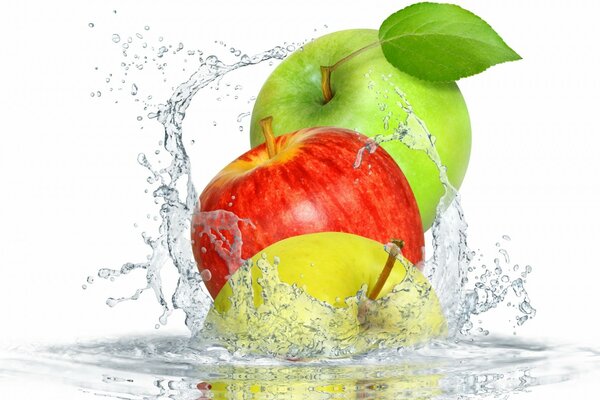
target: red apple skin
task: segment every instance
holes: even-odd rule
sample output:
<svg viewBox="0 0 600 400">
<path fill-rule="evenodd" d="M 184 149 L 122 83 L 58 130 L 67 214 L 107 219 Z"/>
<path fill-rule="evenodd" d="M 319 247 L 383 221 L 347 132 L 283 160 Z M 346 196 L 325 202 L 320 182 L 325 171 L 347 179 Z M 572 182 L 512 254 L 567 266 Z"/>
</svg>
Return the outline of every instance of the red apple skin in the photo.
<svg viewBox="0 0 600 400">
<path fill-rule="evenodd" d="M 200 271 L 210 270 L 210 278 L 205 284 L 214 299 L 230 276 L 243 262 L 271 244 L 289 237 L 310 233 L 330 231 L 352 233 L 384 243 L 395 237 L 404 241 L 403 255 L 415 265 L 423 260 L 424 237 L 419 211 L 412 191 L 403 173 L 389 154 L 380 147 L 374 153 L 364 152 L 360 168 L 353 168 L 359 150 L 365 146 L 368 137 L 350 130 L 330 127 L 304 129 L 275 138 L 276 155 L 270 160 L 265 143 L 244 154 L 224 168 L 207 186 L 200 196 L 200 202 L 192 220 L 192 249 Z M 239 232 L 224 231 L 227 226 Z"/>
</svg>

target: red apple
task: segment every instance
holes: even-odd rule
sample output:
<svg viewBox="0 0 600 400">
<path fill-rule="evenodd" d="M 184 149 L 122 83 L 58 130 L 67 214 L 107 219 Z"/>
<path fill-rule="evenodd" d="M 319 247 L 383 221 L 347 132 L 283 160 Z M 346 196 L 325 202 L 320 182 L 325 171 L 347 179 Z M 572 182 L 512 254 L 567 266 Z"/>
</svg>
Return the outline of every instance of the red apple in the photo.
<svg viewBox="0 0 600 400">
<path fill-rule="evenodd" d="M 385 243 L 394 238 L 404 240 L 403 255 L 415 265 L 422 261 L 424 241 L 421 219 L 413 193 L 403 173 L 390 155 L 381 147 L 373 153 L 365 152 L 361 165 L 357 168 L 353 167 L 359 150 L 365 147 L 368 137 L 350 130 L 331 127 L 308 128 L 273 138 L 247 152 L 228 165 L 209 183 L 200 196 L 199 208 L 192 219 L 192 233 L 193 253 L 210 294 L 215 298 L 230 276 L 243 262 L 271 244 L 292 236 L 326 231 L 351 233 Z"/>
</svg>

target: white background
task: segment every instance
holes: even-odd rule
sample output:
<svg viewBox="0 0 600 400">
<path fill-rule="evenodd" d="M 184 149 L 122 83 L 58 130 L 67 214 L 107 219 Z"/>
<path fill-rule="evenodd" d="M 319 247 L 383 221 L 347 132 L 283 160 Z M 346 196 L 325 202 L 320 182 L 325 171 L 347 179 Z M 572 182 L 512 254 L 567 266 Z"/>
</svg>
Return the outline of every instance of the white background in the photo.
<svg viewBox="0 0 600 400">
<path fill-rule="evenodd" d="M 80 285 L 101 266 L 116 268 L 126 261 L 142 261 L 148 252 L 140 237 L 141 228 L 154 235 L 156 226 L 145 214 L 156 215 L 154 204 L 144 192 L 147 173 L 135 162 L 138 152 L 152 153 L 162 136 L 158 124 L 146 121 L 142 132 L 136 116 L 146 114 L 123 94 L 109 95 L 104 79 L 108 72 L 120 72 L 121 54 L 110 35 L 133 36 L 137 31 L 154 38 L 163 34 L 164 42 L 227 56 L 230 45 L 252 54 L 286 42 L 297 42 L 340 29 L 365 27 L 376 28 L 386 16 L 410 3 L 406 1 L 351 2 L 347 1 L 260 1 L 83 2 L 12 1 L 0 11 L 0 115 L 2 119 L 0 150 L 0 347 L 25 343 L 68 343 L 79 339 L 117 336 L 127 333 L 153 334 L 159 310 L 150 292 L 143 295 L 140 301 L 109 309 L 104 303 L 106 297 L 130 294 L 144 282 L 140 273 L 114 283 L 96 281 L 86 292 Z M 600 130 L 599 126 L 600 54 L 598 49 L 600 5 L 593 1 L 508 0 L 454 1 L 488 21 L 524 60 L 501 65 L 459 83 L 468 104 L 473 126 L 473 147 L 469 169 L 461 191 L 469 229 L 469 244 L 493 257 L 494 243 L 507 233 L 512 238 L 507 247 L 514 263 L 534 266 L 527 286 L 533 304 L 538 316 L 519 330 L 519 334 L 533 339 L 595 344 L 600 334 L 597 322 L 599 269 L 598 244 L 600 177 L 597 165 Z M 237 132 L 237 125 L 212 127 L 207 121 L 233 119 L 239 112 L 250 111 L 245 101 L 224 103 L 221 108 L 213 104 L 218 94 L 208 92 L 206 101 L 199 100 L 190 108 L 185 132 L 196 141 L 192 151 L 195 182 L 200 189 L 224 164 L 248 148 L 247 132 Z M 168 81 L 139 78 L 140 91 L 160 102 L 170 95 L 170 87 L 186 79 L 195 64 L 191 56 L 189 72 L 181 71 L 181 57 L 167 72 Z M 587 386 L 563 385 L 540 390 L 520 398 L 540 398 L 579 393 L 578 398 L 589 398 Z M 245 82 L 244 100 L 257 90 L 272 66 L 256 67 L 253 80 L 232 77 Z M 176 314 L 161 332 L 184 333 L 182 315 Z M 214 40 L 226 42 L 227 48 L 214 44 Z M 104 97 L 89 97 L 98 89 Z"/>
</svg>

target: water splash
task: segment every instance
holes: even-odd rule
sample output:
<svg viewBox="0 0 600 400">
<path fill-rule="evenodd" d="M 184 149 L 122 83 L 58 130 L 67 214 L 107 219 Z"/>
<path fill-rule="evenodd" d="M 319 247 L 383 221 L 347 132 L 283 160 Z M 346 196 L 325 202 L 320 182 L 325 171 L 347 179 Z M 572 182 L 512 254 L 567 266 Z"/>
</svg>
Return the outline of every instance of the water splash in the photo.
<svg viewBox="0 0 600 400">
<path fill-rule="evenodd" d="M 119 270 L 101 269 L 98 274 L 101 278 L 112 279 L 138 269 L 146 270 L 146 285 L 129 297 L 109 298 L 106 303 L 113 306 L 123 301 L 136 300 L 142 292 L 151 288 L 164 311 L 158 320 L 164 325 L 174 309 L 182 309 L 186 316 L 186 324 L 193 334 L 200 332 L 212 301 L 207 293 L 203 282 L 211 279 L 210 274 L 199 275 L 195 264 L 188 235 L 191 216 L 197 205 L 198 196 L 191 179 L 191 163 L 184 144 L 182 125 L 186 111 L 195 95 L 202 89 L 212 84 L 217 84 L 226 75 L 240 68 L 268 61 L 283 59 L 295 46 L 284 45 L 253 56 L 246 55 L 237 49 L 230 52 L 239 58 L 238 62 L 226 65 L 215 56 L 199 57 L 200 65 L 187 81 L 177 86 L 166 103 L 157 105 L 148 115 L 148 119 L 156 119 L 164 128 L 164 139 L 160 143 L 169 156 L 170 166 L 155 169 L 144 154 L 140 154 L 137 161 L 150 172 L 148 182 L 159 186 L 151 193 L 159 207 L 161 222 L 157 239 L 143 234 L 144 242 L 153 250 L 148 260 L 141 263 L 126 263 Z M 474 275 L 471 265 L 473 254 L 467 246 L 467 227 L 458 192 L 449 182 L 445 168 L 435 148 L 435 136 L 430 133 L 424 123 L 414 112 L 408 100 L 400 88 L 391 86 L 386 77 L 382 77 L 384 88 L 379 88 L 371 81 L 368 86 L 373 90 L 382 90 L 396 97 L 406 116 L 392 135 L 377 135 L 357 156 L 355 168 L 359 168 L 365 151 L 375 152 L 379 144 L 394 140 L 400 141 L 416 151 L 424 151 L 437 167 L 445 192 L 438 206 L 436 219 L 432 228 L 433 255 L 426 263 L 424 270 L 438 295 L 449 324 L 451 336 L 470 333 L 473 327 L 472 316 L 486 312 L 498 306 L 512 293 L 521 298 L 514 306 L 518 313 L 515 324 L 519 325 L 535 315 L 522 281 L 509 274 L 496 273 L 498 267 L 488 274 L 497 274 L 496 279 L 489 279 L 487 274 Z M 222 210 L 217 216 L 205 214 L 203 230 L 221 250 L 222 255 L 231 261 L 232 271 L 244 262 L 240 257 L 241 236 L 236 234 L 240 220 L 234 215 L 224 215 Z M 160 273 L 165 263 L 172 263 L 178 270 L 179 280 L 170 302 L 162 290 Z M 185 47 L 181 43 L 171 52 L 172 45 L 151 46 L 157 68 L 162 71 L 167 64 L 156 60 L 177 53 Z M 121 64 L 125 74 L 141 55 L 135 53 L 133 61 Z M 389 111 L 383 107 L 383 127 L 390 123 Z M 135 101 L 139 101 L 138 86 L 133 82 L 131 93 L 136 95 Z M 237 123 L 249 115 L 245 112 L 238 114 Z M 510 258 L 504 249 L 501 257 L 508 263 Z M 187 54 L 203 55 L 202 51 L 188 50 Z M 149 94 L 143 108 L 151 107 Z M 241 91 L 242 85 L 234 85 L 234 91 Z M 127 58 L 131 55 L 124 51 L 123 56 Z M 217 221 L 230 221 L 224 225 Z M 131 43 L 135 40 L 130 37 L 127 42 Z M 225 43 L 218 44 L 227 47 Z"/>
<path fill-rule="evenodd" d="M 424 152 L 438 169 L 440 181 L 444 189 L 444 193 L 437 206 L 435 219 L 431 229 L 433 249 L 433 256 L 425 262 L 424 271 L 429 278 L 439 298 L 448 320 L 450 337 L 454 337 L 457 333 L 468 334 L 473 326 L 471 317 L 490 311 L 504 302 L 511 286 L 519 300 L 515 320 L 519 326 L 535 315 L 536 311 L 531 305 L 522 279 L 508 274 L 503 274 L 499 259 L 494 260 L 496 267 L 492 273 L 483 265 L 484 271 L 478 276 L 474 274 L 471 262 L 475 253 L 470 250 L 467 243 L 467 231 L 468 225 L 460 201 L 460 195 L 448 178 L 447 171 L 435 147 L 436 138 L 427 128 L 425 122 L 416 115 L 408 99 L 401 89 L 390 82 L 386 75 L 376 79 L 367 74 L 369 88 L 386 97 L 393 95 L 405 115 L 392 134 L 374 136 L 357 155 L 354 167 L 359 169 L 365 152 L 372 153 L 383 143 L 398 140 L 413 150 Z M 382 118 L 384 128 L 388 127 L 391 116 L 387 109 L 382 109 L 385 113 Z M 503 257 L 506 264 L 511 263 L 507 250 L 499 248 L 499 252 Z"/>
<path fill-rule="evenodd" d="M 207 57 L 187 81 L 178 86 L 169 100 L 164 104 L 158 105 L 156 112 L 150 113 L 148 117 L 157 120 L 164 128 L 163 146 L 170 156 L 170 164 L 166 167 L 159 169 L 154 168 L 144 154 L 138 155 L 138 162 L 150 172 L 150 183 L 157 183 L 158 187 L 152 193 L 156 203 L 160 205 L 159 213 L 161 218 L 158 238 L 152 238 L 144 234 L 144 241 L 151 249 L 152 253 L 147 261 L 140 263 L 126 263 L 118 270 L 102 269 L 97 273 L 100 278 L 108 279 L 127 274 L 136 269 L 146 270 L 146 286 L 137 290 L 130 297 L 110 298 L 106 302 L 112 307 L 122 301 L 137 300 L 144 291 L 151 289 L 164 311 L 158 321 L 163 325 L 167 323 L 167 319 L 174 309 L 182 309 L 186 316 L 186 324 L 192 332 L 198 332 L 212 301 L 206 291 L 203 280 L 208 278 L 199 274 L 192 254 L 189 236 L 191 216 L 196 207 L 198 196 L 191 177 L 191 163 L 184 145 L 182 126 L 186 111 L 196 93 L 203 88 L 227 74 L 240 68 L 256 64 L 273 59 L 282 59 L 287 53 L 282 47 L 277 47 L 253 56 L 241 55 L 238 62 L 227 65 L 214 56 Z M 161 282 L 161 270 L 168 261 L 178 269 L 179 277 L 177 287 L 171 298 L 172 306 L 163 292 Z M 181 182 L 185 183 L 185 191 L 180 191 Z M 206 225 L 208 232 L 217 227 Z M 207 214 L 207 223 L 211 220 Z M 215 241 L 221 240 L 215 236 Z M 235 243 L 232 248 L 236 249 Z"/>
<path fill-rule="evenodd" d="M 275 256 L 271 262 L 267 256 L 286 248 L 285 242 L 302 246 L 293 237 L 266 249 L 264 253 L 248 261 L 232 276 L 215 301 L 215 306 L 209 312 L 203 329 L 193 341 L 205 347 L 217 343 L 238 354 L 268 355 L 292 359 L 321 357 L 336 358 L 360 354 L 382 348 L 406 347 L 422 341 L 445 336 L 447 327 L 439 302 L 429 283 L 419 270 L 400 256 L 389 282 L 399 282 L 376 300 L 370 300 L 367 295 L 367 285 L 363 284 L 354 295 L 338 300 L 333 304 L 316 299 L 303 289 L 301 283 L 291 285 L 279 279 L 281 274 L 288 275 L 301 259 L 302 264 L 317 264 L 302 274 L 311 281 L 324 277 L 320 269 L 327 266 L 328 257 L 322 258 L 318 255 L 302 256 L 303 251 L 281 259 Z M 337 244 L 343 248 L 344 256 L 351 260 L 360 259 L 361 254 L 380 251 L 378 245 L 357 236 L 341 233 L 319 233 L 311 235 L 312 240 L 331 245 Z M 386 260 L 387 254 L 382 249 L 376 264 L 376 268 Z M 348 274 L 349 286 L 353 278 Z"/>
<path fill-rule="evenodd" d="M 352 358 L 303 362 L 280 360 L 269 357 L 231 354 L 220 347 L 198 350 L 190 345 L 189 338 L 181 336 L 167 337 L 151 337 L 145 336 L 56 346 L 21 349 L 10 352 L 0 352 L 0 384 L 27 384 L 62 383 L 102 397 L 137 400 L 225 398 L 244 398 L 261 395 L 261 398 L 304 399 L 355 398 L 463 400 L 470 399 L 507 399 L 510 395 L 530 391 L 539 386 L 562 382 L 584 374 L 596 374 L 600 369 L 600 351 L 588 348 L 490 337 L 476 341 L 437 341 L 412 349 L 387 349 Z"/>
<path fill-rule="evenodd" d="M 25 349 L 0 355 L 0 381 L 23 378 L 37 381 L 64 382 L 91 394 L 125 399 L 206 398 L 219 397 L 240 398 L 255 393 L 281 398 L 333 398 L 338 397 L 412 399 L 501 398 L 542 385 L 563 381 L 600 368 L 600 353 L 596 350 L 486 336 L 473 342 L 458 335 L 455 341 L 435 341 L 408 348 L 385 348 L 334 360 L 288 361 L 269 357 L 229 352 L 219 343 L 213 346 L 191 342 L 188 337 L 146 337 Z M 199 90 L 238 68 L 285 56 L 285 52 L 280 49 L 249 57 L 227 66 L 214 57 L 202 60 L 200 68 L 184 83 L 178 86 L 169 100 L 161 106 L 152 105 L 152 95 L 126 95 L 154 110 L 148 117 L 161 122 L 165 137 L 160 143 L 170 158 L 168 167 L 156 169 L 143 153 L 137 160 L 149 173 L 149 183 L 157 186 L 151 193 L 158 206 L 161 220 L 157 239 L 143 233 L 143 241 L 153 250 L 147 261 L 126 264 L 116 269 L 103 268 L 97 273 L 100 278 L 113 280 L 139 269 L 146 271 L 146 285 L 129 297 L 112 298 L 111 304 L 138 298 L 139 291 L 152 290 L 164 310 L 159 322 L 166 323 L 166 317 L 175 309 L 182 309 L 188 317 L 186 323 L 193 333 L 200 329 L 211 302 L 201 282 L 212 277 L 199 275 L 190 253 L 189 222 L 197 197 L 191 178 L 191 165 L 184 146 L 182 124 L 188 106 Z M 448 185 L 433 231 L 434 252 L 425 269 L 455 330 L 464 333 L 474 331 L 472 317 L 489 311 L 504 303 L 518 310 L 516 326 L 535 315 L 524 286 L 531 271 L 531 266 L 512 265 L 508 250 L 502 245 L 490 266 L 473 264 L 477 253 L 469 250 L 466 241 L 467 226 L 456 191 Z M 410 111 L 406 122 L 391 137 L 377 137 L 365 151 L 376 151 L 378 142 L 398 140 L 427 152 L 435 163 L 434 138 Z M 169 303 L 169 295 L 161 291 L 160 268 L 172 262 L 179 271 L 179 284 Z M 135 59 L 122 65 L 125 74 L 131 66 L 148 65 L 135 57 L 130 46 L 122 55 Z M 110 74 L 107 83 L 119 85 L 118 80 Z M 188 50 L 187 55 L 203 55 L 199 50 Z M 88 277 L 86 284 L 94 284 L 94 277 Z M 441 177 L 446 171 L 439 163 Z M 163 53 L 162 61 L 173 53 Z M 157 63 L 163 73 L 166 65 Z"/>
</svg>

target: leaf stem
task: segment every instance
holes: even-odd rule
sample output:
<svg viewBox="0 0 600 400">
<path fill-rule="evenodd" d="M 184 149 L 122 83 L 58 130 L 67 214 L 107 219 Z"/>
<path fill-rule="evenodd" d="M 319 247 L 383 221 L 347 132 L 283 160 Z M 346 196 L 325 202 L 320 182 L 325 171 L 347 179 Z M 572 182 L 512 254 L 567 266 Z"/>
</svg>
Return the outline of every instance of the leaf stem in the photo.
<svg viewBox="0 0 600 400">
<path fill-rule="evenodd" d="M 377 41 L 369 44 L 353 52 L 339 60 L 335 64 L 328 66 L 321 66 L 321 86 L 324 98 L 324 104 L 327 104 L 333 97 L 333 93 L 331 87 L 331 74 L 341 65 L 368 50 L 379 45 L 381 41 Z"/>
<path fill-rule="evenodd" d="M 368 296 L 370 300 L 376 300 L 388 278 L 391 272 L 396 260 L 396 258 L 404 246 L 404 241 L 396 239 L 391 240 L 392 245 L 385 265 L 372 291 Z"/>
</svg>

